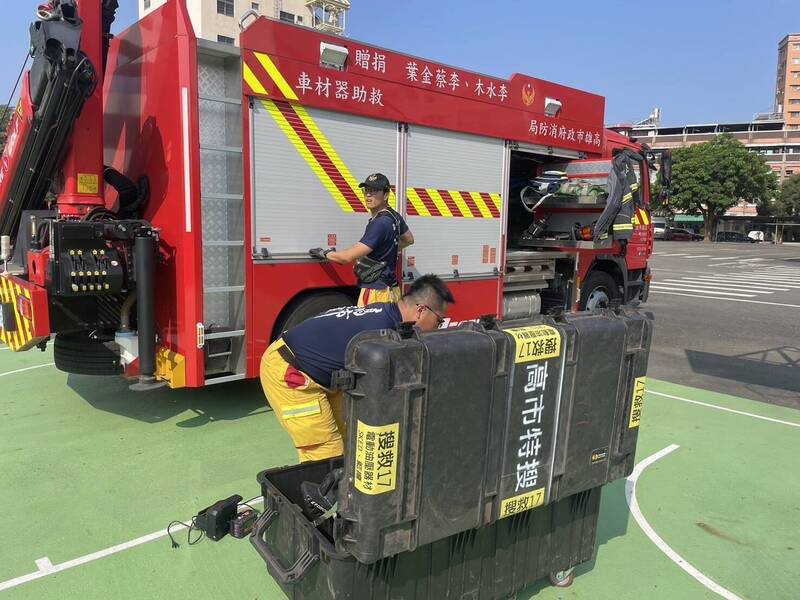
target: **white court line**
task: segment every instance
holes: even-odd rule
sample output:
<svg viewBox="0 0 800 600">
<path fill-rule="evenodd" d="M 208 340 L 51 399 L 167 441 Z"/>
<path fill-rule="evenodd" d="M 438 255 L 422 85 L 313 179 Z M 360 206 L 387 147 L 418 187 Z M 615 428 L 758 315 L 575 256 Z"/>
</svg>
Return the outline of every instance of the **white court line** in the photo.
<svg viewBox="0 0 800 600">
<path fill-rule="evenodd" d="M 734 296 L 744 298 L 752 298 L 756 297 L 755 294 L 749 294 L 734 292 L 715 291 L 706 287 L 686 285 L 662 284 L 651 283 L 650 289 L 656 291 L 665 290 L 669 290 L 687 292 L 694 292 L 712 294 L 722 296 Z"/>
<path fill-rule="evenodd" d="M 0 373 L 0 377 L 2 377 L 35 369 L 52 366 L 55 364 L 53 363 L 48 363 L 46 364 L 38 365 L 6 372 Z"/>
<path fill-rule="evenodd" d="M 651 541 L 672 561 L 708 589 L 728 600 L 742 600 L 741 598 L 718 584 L 689 563 L 673 550 L 654 530 L 641 512 L 636 495 L 636 484 L 643 471 L 655 462 L 679 448 L 678 444 L 673 444 L 642 460 L 637 464 L 632 473 L 627 479 L 625 489 L 627 503 L 631 513 L 639 526 Z"/>
<path fill-rule="evenodd" d="M 694 294 L 690 294 L 652 289 L 652 283 L 651 286 L 651 293 L 682 296 L 694 298 L 700 298 L 737 302 L 752 303 L 793 308 L 800 308 L 800 305 L 761 301 L 736 298 L 725 298 L 717 296 L 709 296 Z"/>
<path fill-rule="evenodd" d="M 129 549 L 168 536 L 167 528 L 147 535 L 89 554 L 61 563 L 53 565 L 47 557 L 36 560 L 37 571 L 0 583 L 0 591 L 13 588 L 23 584 L 109 556 Z M 183 524 L 172 526 L 171 530 L 173 534 L 186 528 Z M 249 504 L 258 504 L 263 502 L 263 496 L 249 502 Z"/>
<path fill-rule="evenodd" d="M 707 407 L 753 418 L 790 426 L 800 428 L 800 423 L 791 422 L 742 411 L 732 409 L 717 405 L 689 399 L 664 393 L 648 390 L 647 393 L 661 396 L 676 400 Z"/>
<path fill-rule="evenodd" d="M 695 287 L 706 290 L 716 289 L 723 290 L 728 290 L 735 292 L 747 291 L 756 294 L 771 294 L 775 292 L 764 289 L 755 289 L 751 286 L 747 286 L 742 284 L 731 284 L 718 281 L 700 281 L 693 279 L 683 279 L 679 280 L 671 279 L 661 279 L 656 282 L 670 285 L 674 284 L 685 287 Z"/>
</svg>

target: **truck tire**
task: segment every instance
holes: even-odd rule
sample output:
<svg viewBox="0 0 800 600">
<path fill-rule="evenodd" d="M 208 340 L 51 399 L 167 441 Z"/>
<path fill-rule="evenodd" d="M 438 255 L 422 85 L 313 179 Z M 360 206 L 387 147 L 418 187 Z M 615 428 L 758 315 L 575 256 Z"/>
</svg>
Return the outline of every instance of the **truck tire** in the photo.
<svg viewBox="0 0 800 600">
<path fill-rule="evenodd" d="M 343 293 L 330 291 L 312 294 L 298 299 L 287 307 L 277 322 L 273 332 L 273 340 L 285 331 L 301 323 L 306 320 L 330 309 L 355 304 L 353 298 Z"/>
<path fill-rule="evenodd" d="M 113 341 L 109 338 L 90 336 L 88 331 L 79 333 L 60 333 L 56 335 L 54 343 L 54 361 L 57 369 L 72 374 L 100 376 L 120 375 L 123 371 L 119 354 L 115 351 Z"/>
<path fill-rule="evenodd" d="M 609 305 L 612 300 L 620 299 L 621 295 L 617 284 L 611 275 L 603 271 L 592 271 L 581 286 L 580 307 L 581 310 L 592 310 Z"/>
</svg>

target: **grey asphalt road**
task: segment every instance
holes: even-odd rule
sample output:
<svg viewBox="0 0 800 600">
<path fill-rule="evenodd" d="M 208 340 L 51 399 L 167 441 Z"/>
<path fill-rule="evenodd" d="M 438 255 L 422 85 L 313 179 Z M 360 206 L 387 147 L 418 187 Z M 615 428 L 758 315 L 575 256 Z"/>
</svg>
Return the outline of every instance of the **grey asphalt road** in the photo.
<svg viewBox="0 0 800 600">
<path fill-rule="evenodd" d="M 788 245 L 657 241 L 651 263 L 653 278 L 650 297 L 644 307 L 655 314 L 656 326 L 648 373 L 650 377 L 775 404 L 800 409 L 800 246 Z"/>
</svg>

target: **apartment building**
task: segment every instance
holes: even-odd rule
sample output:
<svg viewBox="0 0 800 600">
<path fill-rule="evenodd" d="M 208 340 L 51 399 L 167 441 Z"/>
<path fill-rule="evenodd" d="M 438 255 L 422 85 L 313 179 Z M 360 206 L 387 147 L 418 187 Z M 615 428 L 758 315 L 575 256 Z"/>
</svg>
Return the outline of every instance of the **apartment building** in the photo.
<svg viewBox="0 0 800 600">
<path fill-rule="evenodd" d="M 800 34 L 789 34 L 779 43 L 776 84 L 775 107 L 775 112 L 782 114 L 787 129 L 794 130 L 800 129 Z"/>
<path fill-rule="evenodd" d="M 201 38 L 229 44 L 238 45 L 239 25 L 241 18 L 249 11 L 253 11 L 257 14 L 297 24 L 315 28 L 334 34 L 344 34 L 346 29 L 346 17 L 350 7 L 350 0 L 186 0 L 187 7 L 196 35 Z M 138 0 L 140 18 L 164 4 L 168 0 Z"/>
</svg>

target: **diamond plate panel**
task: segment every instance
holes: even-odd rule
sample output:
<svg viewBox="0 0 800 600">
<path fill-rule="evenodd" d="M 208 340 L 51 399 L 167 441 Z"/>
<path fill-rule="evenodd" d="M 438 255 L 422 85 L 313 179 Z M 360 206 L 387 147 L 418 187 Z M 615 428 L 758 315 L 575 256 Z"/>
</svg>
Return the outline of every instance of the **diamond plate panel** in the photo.
<svg viewBox="0 0 800 600">
<path fill-rule="evenodd" d="M 222 97 L 226 96 L 225 62 L 224 58 L 201 54 L 198 57 L 198 88 L 201 95 Z"/>
</svg>

